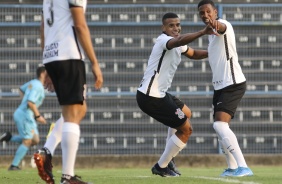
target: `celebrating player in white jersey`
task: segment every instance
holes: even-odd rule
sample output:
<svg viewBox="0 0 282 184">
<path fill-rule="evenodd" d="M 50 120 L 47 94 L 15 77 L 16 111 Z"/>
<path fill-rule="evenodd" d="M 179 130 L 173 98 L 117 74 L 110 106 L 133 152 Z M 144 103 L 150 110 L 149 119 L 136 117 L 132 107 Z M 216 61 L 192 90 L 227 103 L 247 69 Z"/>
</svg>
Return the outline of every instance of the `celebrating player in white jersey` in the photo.
<svg viewBox="0 0 282 184">
<path fill-rule="evenodd" d="M 226 156 L 228 167 L 220 176 L 232 176 L 236 177 L 253 175 L 253 172 L 248 168 L 234 132 L 229 128 L 229 124 L 235 113 L 236 109 L 244 94 L 246 89 L 246 80 L 238 61 L 238 57 L 236 49 L 235 34 L 232 26 L 228 21 L 218 18 L 216 9 L 212 0 L 201 0 L 198 5 L 199 16 L 205 24 L 213 28 L 217 35 L 209 35 L 209 41 L 208 50 L 209 54 L 208 58 L 212 71 L 213 76 L 212 81 L 214 88 L 213 104 L 214 114 L 214 121 L 213 126 L 218 136 L 219 143 L 221 146 L 223 152 Z"/>
<path fill-rule="evenodd" d="M 81 184 L 87 183 L 75 175 L 74 170 L 76 155 L 78 148 L 80 136 L 80 123 L 86 113 L 87 108 L 85 99 L 86 91 L 86 77 L 84 59 L 86 55 L 90 61 L 93 75 L 95 81 L 94 85 L 96 89 L 102 88 L 103 80 L 102 74 L 92 43 L 90 33 L 86 20 L 85 15 L 87 0 L 43 0 L 43 12 L 41 28 L 41 37 L 43 53 L 43 62 L 50 77 L 56 93 L 59 103 L 61 106 L 63 119 L 64 121 L 61 132 L 62 162 L 62 174 L 61 183 L 66 184 L 70 184 L 74 183 Z M 41 178 L 48 183 L 54 183 L 54 179 L 52 174 L 51 153 L 54 146 L 47 147 L 48 144 L 33 155 Z"/>
<path fill-rule="evenodd" d="M 213 30 L 208 26 L 202 30 L 194 33 L 180 34 L 181 30 L 180 18 L 174 13 L 166 13 L 162 19 L 162 29 L 163 33 L 157 38 L 148 61 L 148 65 L 145 72 L 142 80 L 137 92 L 136 99 L 141 110 L 163 124 L 169 127 L 168 137 L 165 149 L 158 162 L 152 167 L 152 173 L 158 175 L 165 177 L 172 177 L 179 176 L 180 174 L 175 167 L 171 167 L 171 161 L 185 146 L 192 132 L 192 128 L 189 120 L 191 117 L 191 110 L 181 101 L 167 92 L 171 85 L 174 75 L 181 60 L 181 55 L 184 55 L 189 58 L 194 59 L 202 59 L 208 57 L 208 52 L 205 50 L 195 50 L 192 48 L 187 46 L 187 44 L 206 34 L 214 34 Z"/>
</svg>

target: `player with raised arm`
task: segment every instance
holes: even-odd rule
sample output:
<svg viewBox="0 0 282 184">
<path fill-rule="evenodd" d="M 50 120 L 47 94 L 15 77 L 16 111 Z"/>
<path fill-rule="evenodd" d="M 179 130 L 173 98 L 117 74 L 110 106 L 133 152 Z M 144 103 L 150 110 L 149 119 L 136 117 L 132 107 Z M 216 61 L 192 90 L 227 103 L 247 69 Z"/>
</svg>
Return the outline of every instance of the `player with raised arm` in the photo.
<svg viewBox="0 0 282 184">
<path fill-rule="evenodd" d="M 171 85 L 174 75 L 181 60 L 181 55 L 184 55 L 189 58 L 194 59 L 202 59 L 208 57 L 208 52 L 205 50 L 196 50 L 186 45 L 198 38 L 206 34 L 214 34 L 213 30 L 208 26 L 202 30 L 192 33 L 181 34 L 181 26 L 179 17 L 174 13 L 167 13 L 163 15 L 162 22 L 162 33 L 157 38 L 148 61 L 148 65 L 146 69 L 142 80 L 138 88 L 136 96 L 137 102 L 141 110 L 156 120 L 169 127 L 172 128 L 170 134 L 170 129 L 165 149 L 158 162 L 151 169 L 152 173 L 164 177 L 171 177 L 180 176 L 175 171 L 168 167 L 168 166 L 171 161 L 186 145 L 186 143 L 192 133 L 192 127 L 190 123 L 191 111 L 183 102 L 174 96 L 167 92 Z M 173 129 L 177 130 L 174 133 Z"/>
<path fill-rule="evenodd" d="M 217 13 L 218 13 L 213 1 L 209 0 L 201 0 L 198 5 L 199 16 L 205 24 L 213 28 L 217 35 L 209 35 L 209 41 L 208 50 L 209 54 L 208 58 L 213 76 L 212 81 L 214 88 L 213 102 L 212 102 L 214 113 L 214 120 L 213 127 L 218 136 L 218 140 L 224 154 L 225 154 L 228 167 L 220 176 L 232 176 L 236 177 L 247 176 L 252 176 L 253 173 L 246 163 L 243 155 L 238 143 L 236 136 L 229 126 L 231 119 L 233 119 L 236 109 L 246 90 L 246 79 L 239 64 L 236 46 L 235 34 L 232 26 L 229 22 L 218 17 Z"/>
</svg>

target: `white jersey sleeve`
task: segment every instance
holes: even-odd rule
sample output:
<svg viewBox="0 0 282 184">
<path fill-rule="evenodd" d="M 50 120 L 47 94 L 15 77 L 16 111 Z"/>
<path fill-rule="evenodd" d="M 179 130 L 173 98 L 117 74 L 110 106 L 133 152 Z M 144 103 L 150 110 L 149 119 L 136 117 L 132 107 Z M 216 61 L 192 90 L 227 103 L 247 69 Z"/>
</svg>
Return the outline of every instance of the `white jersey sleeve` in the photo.
<svg viewBox="0 0 282 184">
<path fill-rule="evenodd" d="M 70 5 L 74 6 L 78 6 L 83 7 L 87 0 L 68 0 Z"/>
<path fill-rule="evenodd" d="M 187 52 L 189 48 L 187 45 L 182 46 L 180 47 L 181 49 L 181 53 L 183 54 Z"/>
</svg>

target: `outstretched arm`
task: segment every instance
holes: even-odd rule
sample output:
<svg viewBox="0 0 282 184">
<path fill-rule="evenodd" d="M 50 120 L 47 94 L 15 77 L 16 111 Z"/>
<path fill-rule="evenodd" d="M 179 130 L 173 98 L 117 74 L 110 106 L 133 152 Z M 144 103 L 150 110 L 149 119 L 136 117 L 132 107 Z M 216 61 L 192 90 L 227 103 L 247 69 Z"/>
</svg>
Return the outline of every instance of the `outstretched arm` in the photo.
<svg viewBox="0 0 282 184">
<path fill-rule="evenodd" d="M 179 36 L 168 41 L 167 46 L 170 49 L 181 46 L 186 45 L 189 43 L 190 43 L 196 39 L 206 34 L 205 33 L 202 29 L 201 31 L 200 31 L 193 33 L 187 33 Z"/>
<path fill-rule="evenodd" d="M 185 56 L 191 59 L 197 59 L 195 60 L 199 59 L 203 59 L 208 57 L 208 51 L 206 50 L 194 50 L 193 48 L 189 47 L 188 51 L 184 54 Z"/>
<path fill-rule="evenodd" d="M 215 33 L 210 25 L 207 25 L 204 29 L 194 33 L 187 33 L 179 36 L 168 41 L 167 47 L 170 49 L 181 46 L 186 45 L 192 42 L 198 38 L 204 35 L 209 34 L 218 34 L 216 33 Z"/>
</svg>

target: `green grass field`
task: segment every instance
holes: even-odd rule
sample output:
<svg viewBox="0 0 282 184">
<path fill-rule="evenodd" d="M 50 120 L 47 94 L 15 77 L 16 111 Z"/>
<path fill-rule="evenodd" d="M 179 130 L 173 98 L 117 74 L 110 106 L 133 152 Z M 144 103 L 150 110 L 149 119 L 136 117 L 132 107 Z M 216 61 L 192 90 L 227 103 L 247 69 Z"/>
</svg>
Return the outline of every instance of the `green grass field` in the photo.
<svg viewBox="0 0 282 184">
<path fill-rule="evenodd" d="M 75 174 L 82 176 L 83 180 L 88 181 L 94 184 L 226 184 L 230 183 L 245 184 L 282 184 L 282 167 L 264 167 L 251 167 L 255 175 L 251 177 L 235 178 L 227 178 L 217 177 L 222 172 L 222 168 L 180 168 L 182 174 L 180 177 L 168 178 L 164 178 L 151 174 L 150 169 L 141 168 L 131 169 L 123 168 L 103 169 L 94 168 L 96 169 L 77 169 Z M 7 168 L 0 168 L 0 184 L 46 184 L 38 177 L 36 169 L 26 168 L 21 171 L 7 171 Z M 56 179 L 56 184 L 59 184 L 61 173 L 60 168 L 54 168 L 54 172 Z"/>
</svg>

